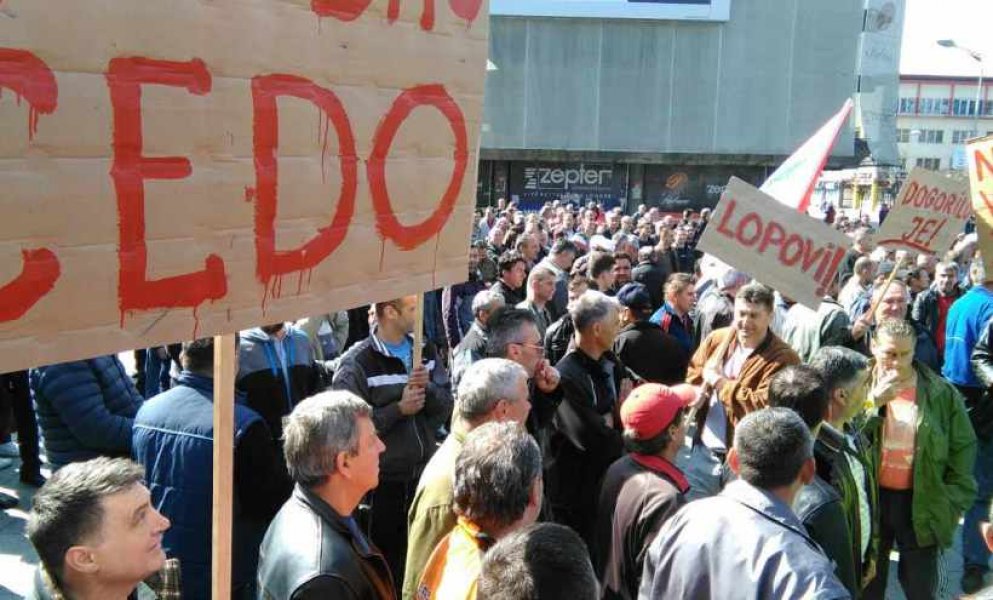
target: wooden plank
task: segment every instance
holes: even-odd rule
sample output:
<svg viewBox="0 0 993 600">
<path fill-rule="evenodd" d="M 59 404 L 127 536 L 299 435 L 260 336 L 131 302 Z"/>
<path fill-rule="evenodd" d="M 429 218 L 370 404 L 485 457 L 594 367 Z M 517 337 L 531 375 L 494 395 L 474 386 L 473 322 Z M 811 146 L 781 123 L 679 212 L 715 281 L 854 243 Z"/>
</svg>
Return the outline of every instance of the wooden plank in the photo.
<svg viewBox="0 0 993 600">
<path fill-rule="evenodd" d="M 422 360 L 423 330 L 424 302 L 424 294 L 418 294 L 415 315 L 415 320 L 413 334 L 412 368 L 421 364 Z"/>
<path fill-rule="evenodd" d="M 212 599 L 217 600 L 230 599 L 232 564 L 231 554 L 232 538 L 233 443 L 234 439 L 234 382 L 237 360 L 234 334 L 219 335 L 214 337 L 214 437 L 213 460 L 212 571 Z"/>
</svg>

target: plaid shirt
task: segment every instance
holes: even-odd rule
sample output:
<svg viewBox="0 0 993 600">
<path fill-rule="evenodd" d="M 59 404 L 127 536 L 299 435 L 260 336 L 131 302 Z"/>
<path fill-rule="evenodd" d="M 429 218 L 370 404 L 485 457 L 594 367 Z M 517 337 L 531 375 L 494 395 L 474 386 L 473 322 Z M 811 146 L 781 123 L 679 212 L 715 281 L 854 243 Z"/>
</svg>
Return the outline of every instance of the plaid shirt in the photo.
<svg viewBox="0 0 993 600">
<path fill-rule="evenodd" d="M 178 559 L 168 559 L 160 571 L 152 575 L 139 585 L 128 597 L 132 600 L 181 600 L 181 579 L 180 564 Z M 55 600 L 71 600 L 58 586 L 43 566 L 39 565 L 39 573 L 43 589 L 36 590 L 36 597 L 40 599 Z"/>
</svg>

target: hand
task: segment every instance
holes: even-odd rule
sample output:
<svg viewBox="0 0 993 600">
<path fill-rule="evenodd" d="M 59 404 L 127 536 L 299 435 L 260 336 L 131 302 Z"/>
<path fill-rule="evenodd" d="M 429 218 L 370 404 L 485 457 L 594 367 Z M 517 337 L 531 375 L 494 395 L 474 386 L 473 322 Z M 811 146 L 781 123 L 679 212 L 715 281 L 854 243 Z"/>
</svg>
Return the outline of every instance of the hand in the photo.
<svg viewBox="0 0 993 600">
<path fill-rule="evenodd" d="M 704 378 L 704 382 L 714 390 L 718 392 L 726 381 L 726 378 L 716 369 L 709 367 L 705 369 L 703 374 Z"/>
<path fill-rule="evenodd" d="M 421 411 L 424 406 L 426 395 L 425 388 L 420 386 L 413 386 L 408 383 L 404 388 L 401 400 L 398 404 L 400 412 L 405 416 L 411 416 Z"/>
<path fill-rule="evenodd" d="M 538 363 L 535 372 L 534 381 L 537 388 L 544 393 L 550 393 L 558 388 L 560 381 L 560 375 L 556 368 L 551 366 L 547 359 L 544 359 Z"/>
<path fill-rule="evenodd" d="M 883 406 L 896 397 L 896 393 L 900 387 L 896 384 L 899 380 L 899 374 L 895 369 L 884 373 L 874 379 L 870 392 L 870 397 L 874 402 L 877 408 Z"/>
<path fill-rule="evenodd" d="M 862 338 L 868 331 L 871 325 L 871 320 L 868 316 L 864 316 L 856 320 L 851 329 L 853 339 L 858 340 Z"/>
<path fill-rule="evenodd" d="M 993 552 L 993 525 L 989 522 L 983 522 L 980 526 L 981 533 L 984 540 L 988 548 Z"/>
<path fill-rule="evenodd" d="M 428 372 L 425 366 L 421 365 L 417 365 L 412 371 L 408 379 L 408 386 L 424 388 L 426 387 L 429 381 Z"/>
</svg>

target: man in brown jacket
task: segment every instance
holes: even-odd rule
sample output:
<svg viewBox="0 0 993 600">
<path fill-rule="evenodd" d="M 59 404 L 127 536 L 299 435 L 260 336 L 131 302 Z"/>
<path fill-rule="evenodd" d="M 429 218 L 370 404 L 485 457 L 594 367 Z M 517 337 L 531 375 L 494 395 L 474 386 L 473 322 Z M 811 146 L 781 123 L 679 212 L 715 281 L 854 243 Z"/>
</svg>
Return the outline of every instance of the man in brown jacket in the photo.
<svg viewBox="0 0 993 600">
<path fill-rule="evenodd" d="M 687 383 L 700 386 L 701 395 L 692 450 L 689 456 L 683 455 L 680 466 L 686 471 L 692 487 L 690 499 L 713 495 L 720 491 L 722 466 L 733 436 L 734 427 L 746 415 L 767 406 L 770 377 L 787 365 L 801 364 L 797 353 L 770 330 L 774 307 L 774 291 L 766 286 L 753 282 L 741 288 L 736 294 L 732 326 L 716 330 L 705 339 L 692 358 L 687 375 Z"/>
</svg>

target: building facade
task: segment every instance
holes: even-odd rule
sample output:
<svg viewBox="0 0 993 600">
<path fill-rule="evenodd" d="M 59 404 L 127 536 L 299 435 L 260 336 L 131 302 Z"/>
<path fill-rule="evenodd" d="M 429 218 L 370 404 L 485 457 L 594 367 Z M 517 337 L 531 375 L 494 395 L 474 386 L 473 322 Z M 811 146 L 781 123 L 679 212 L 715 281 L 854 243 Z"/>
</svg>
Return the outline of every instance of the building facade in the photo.
<svg viewBox="0 0 993 600">
<path fill-rule="evenodd" d="M 915 165 L 935 170 L 944 169 L 966 170 L 965 143 L 969 138 L 993 134 L 993 103 L 989 102 L 989 85 L 984 81 L 980 92 L 978 78 L 907 75 L 901 75 L 900 92 L 897 121 L 897 138 L 903 169 L 909 172 Z"/>
<path fill-rule="evenodd" d="M 490 71 L 487 79 L 478 190 L 479 204 L 491 204 L 501 196 L 527 207 L 551 199 L 657 206 L 668 212 L 716 205 L 731 174 L 757 185 L 855 93 L 866 0 L 832 0 L 828 2 L 797 2 L 793 0 L 731 0 L 726 21 L 517 16 L 494 10 L 490 32 Z M 843 129 L 828 167 L 851 166 L 854 161 L 854 127 L 850 124 Z"/>
</svg>

